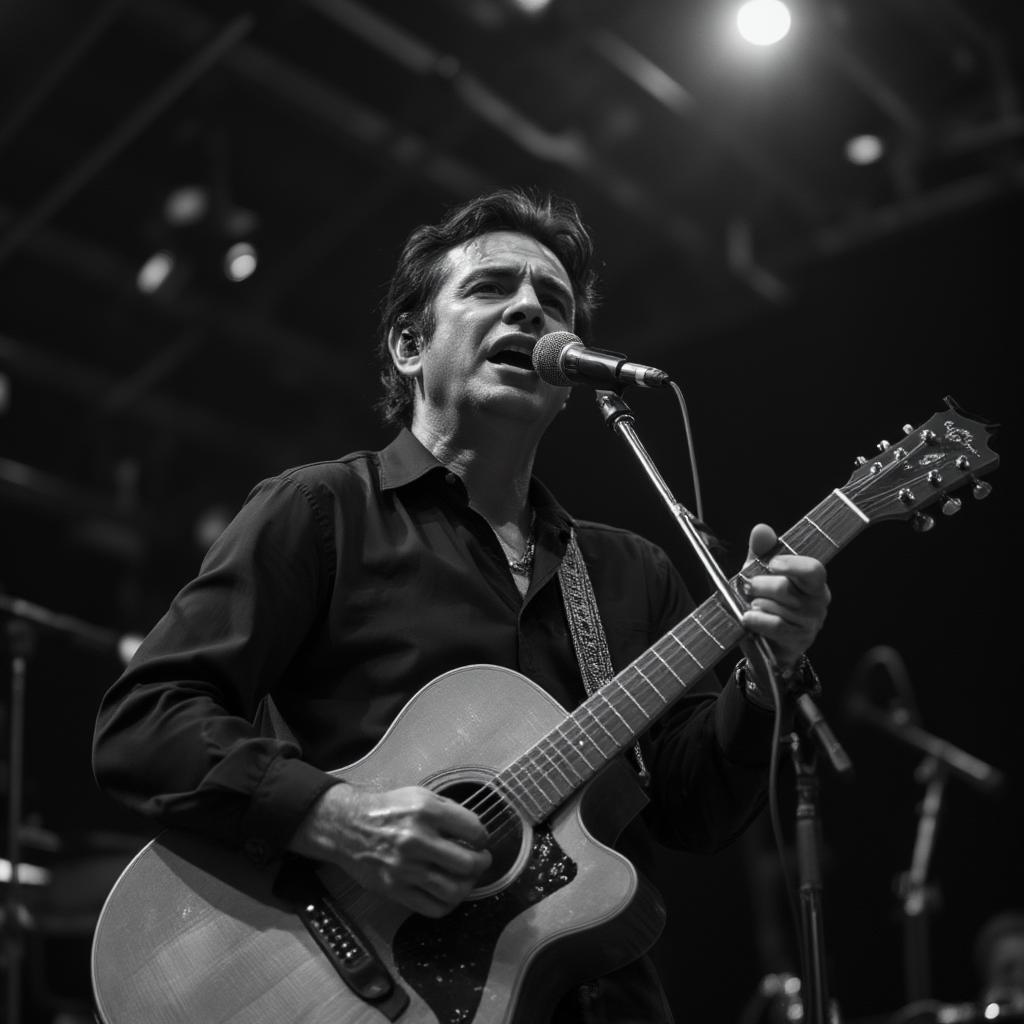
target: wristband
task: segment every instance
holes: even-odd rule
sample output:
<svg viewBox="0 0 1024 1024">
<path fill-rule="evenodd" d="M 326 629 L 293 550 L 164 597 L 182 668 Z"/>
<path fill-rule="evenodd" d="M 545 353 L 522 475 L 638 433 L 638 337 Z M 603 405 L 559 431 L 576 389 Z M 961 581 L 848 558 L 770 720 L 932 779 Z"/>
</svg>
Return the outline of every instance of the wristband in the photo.
<svg viewBox="0 0 1024 1024">
<path fill-rule="evenodd" d="M 746 658 L 741 658 L 737 663 L 733 673 L 737 684 L 747 701 L 762 710 L 774 711 L 774 701 L 770 692 L 766 693 L 758 686 L 752 675 L 748 670 L 748 662 Z"/>
</svg>

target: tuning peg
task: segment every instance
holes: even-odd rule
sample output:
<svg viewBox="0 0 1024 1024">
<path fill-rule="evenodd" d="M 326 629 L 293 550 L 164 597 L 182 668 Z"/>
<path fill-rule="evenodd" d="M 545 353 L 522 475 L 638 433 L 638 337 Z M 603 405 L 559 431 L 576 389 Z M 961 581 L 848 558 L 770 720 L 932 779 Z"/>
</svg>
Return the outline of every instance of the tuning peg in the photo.
<svg viewBox="0 0 1024 1024">
<path fill-rule="evenodd" d="M 877 443 L 876 447 L 878 451 L 883 452 L 887 450 L 890 446 L 890 443 L 886 440 L 882 440 Z"/>
<path fill-rule="evenodd" d="M 902 425 L 902 429 L 904 434 L 909 436 L 913 432 L 914 428 L 910 423 Z"/>
<path fill-rule="evenodd" d="M 915 531 L 923 533 L 927 532 L 933 528 L 935 524 L 933 516 L 918 512 L 912 519 L 912 526 Z"/>
<path fill-rule="evenodd" d="M 982 500 L 988 497 L 992 491 L 992 486 L 987 482 L 974 479 L 974 483 L 972 489 L 973 496 L 978 500 Z"/>
<path fill-rule="evenodd" d="M 854 460 L 855 466 L 859 467 L 864 465 L 869 461 L 866 457 L 858 455 Z"/>
<path fill-rule="evenodd" d="M 962 501 L 958 498 L 951 496 L 946 498 L 942 505 L 942 513 L 947 516 L 955 515 L 962 507 Z"/>
</svg>

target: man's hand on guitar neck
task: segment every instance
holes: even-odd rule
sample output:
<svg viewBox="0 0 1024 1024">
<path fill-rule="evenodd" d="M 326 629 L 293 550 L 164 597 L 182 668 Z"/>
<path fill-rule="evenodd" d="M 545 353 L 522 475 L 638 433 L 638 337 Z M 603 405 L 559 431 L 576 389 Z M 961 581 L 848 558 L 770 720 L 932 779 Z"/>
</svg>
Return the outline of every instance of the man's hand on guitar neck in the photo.
<svg viewBox="0 0 1024 1024">
<path fill-rule="evenodd" d="M 459 804 L 418 786 L 377 793 L 341 782 L 327 790 L 313 806 L 288 845 L 292 851 L 310 858 L 337 864 L 363 888 L 386 897 L 418 913 L 435 918 L 446 915 L 468 896 L 482 872 L 490 865 L 491 855 L 485 848 L 489 836 L 477 816 Z"/>
<path fill-rule="evenodd" d="M 792 670 L 813 642 L 824 623 L 831 595 L 827 585 L 825 568 L 817 559 L 795 554 L 776 554 L 767 561 L 768 572 L 748 577 L 750 610 L 744 613 L 742 623 L 749 631 L 766 638 L 782 671 Z M 777 542 L 776 533 L 766 524 L 758 524 L 751 530 L 748 561 L 755 558 L 761 561 L 770 555 Z M 761 658 L 751 657 L 753 671 L 758 674 Z"/>
</svg>

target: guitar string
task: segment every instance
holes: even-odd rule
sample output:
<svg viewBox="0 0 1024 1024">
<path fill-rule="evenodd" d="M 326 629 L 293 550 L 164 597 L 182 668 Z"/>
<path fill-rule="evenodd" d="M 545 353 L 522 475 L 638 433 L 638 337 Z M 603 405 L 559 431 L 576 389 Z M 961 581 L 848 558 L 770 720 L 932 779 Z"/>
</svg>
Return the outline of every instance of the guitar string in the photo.
<svg viewBox="0 0 1024 1024">
<path fill-rule="evenodd" d="M 542 810 L 552 802 L 550 796 L 542 791 L 541 784 L 554 778 L 549 771 L 539 770 L 534 754 L 541 754 L 566 780 L 571 782 L 559 762 L 559 758 L 579 779 L 579 783 L 571 785 L 568 793 L 556 782 L 550 782 L 559 802 L 567 797 L 577 785 L 585 781 L 586 773 L 580 775 L 567 755 L 560 752 L 551 734 L 563 732 L 566 726 L 575 726 L 581 745 L 587 740 L 605 762 L 630 743 L 635 734 L 627 728 L 627 736 L 619 742 L 608 726 L 616 728 L 622 717 L 608 693 L 601 692 L 602 703 L 607 704 L 612 714 L 602 717 L 601 708 L 587 701 L 554 730 L 538 742 L 530 752 L 498 773 L 464 804 L 471 809 L 478 809 L 492 840 L 501 837 L 505 831 L 518 825 L 520 816 L 492 786 L 499 785 L 523 805 L 532 801 Z M 828 508 L 818 507 L 804 518 L 811 523 L 811 528 L 805 527 L 802 520 L 784 536 L 802 548 L 799 534 L 815 539 L 813 513 L 824 513 L 822 527 L 832 527 L 832 522 L 849 516 L 849 510 L 838 507 L 831 515 Z M 647 669 L 653 674 L 663 673 L 654 658 L 661 660 L 670 674 L 686 687 L 687 683 L 660 654 L 658 647 L 668 637 L 678 640 L 674 634 L 681 626 L 688 627 L 689 621 L 685 620 L 641 656 L 651 658 Z M 579 715 L 579 711 L 585 711 L 613 741 L 614 747 L 610 752 L 603 749 L 601 742 L 591 734 Z M 695 622 L 700 626 L 699 612 L 703 610 L 722 615 L 730 626 L 734 623 L 731 615 L 724 610 L 717 597 L 701 606 L 692 613 Z M 626 670 L 609 682 L 617 683 L 619 695 L 624 693 L 632 700 L 632 694 L 621 679 Z M 647 681 L 638 657 L 632 668 Z M 540 801 L 530 795 L 530 790 L 539 791 Z M 589 772 L 594 770 L 581 753 Z M 501 822 L 492 834 L 489 826 Z M 546 750 L 545 746 L 556 752 L 558 759 Z M 627 709 L 629 705 L 620 700 L 620 706 Z M 693 645 L 699 634 L 694 638 L 688 638 Z M 708 623 L 715 629 L 717 623 Z M 653 689 L 664 699 L 659 690 Z"/>
<path fill-rule="evenodd" d="M 587 773 L 594 769 L 583 756 L 588 771 L 581 774 L 569 757 L 558 752 L 553 736 L 560 733 L 565 740 L 567 727 L 573 727 L 580 743 L 588 741 L 604 763 L 635 739 L 636 732 L 628 727 L 625 735 L 617 738 L 607 726 L 616 727 L 624 722 L 620 707 L 630 713 L 630 703 L 641 709 L 623 679 L 628 669 L 611 680 L 600 695 L 602 699 L 597 708 L 591 704 L 570 716 L 523 757 L 492 778 L 522 804 L 530 802 L 540 805 L 541 820 L 578 785 L 586 780 Z M 468 800 L 466 806 L 489 811 L 485 815 L 487 825 L 502 817 L 506 819 L 495 833 L 496 837 L 519 822 L 518 815 L 507 807 L 501 795 L 486 787 Z M 656 694 L 660 702 L 665 703 L 668 699 L 653 683 L 640 666 L 642 657 L 648 658 L 647 671 L 651 676 L 664 675 L 666 671 L 685 687 L 689 684 L 654 648 L 645 652 L 631 667 Z M 613 750 L 606 750 L 578 714 L 583 709 L 613 741 Z M 570 785 L 569 791 L 564 791 L 549 771 L 538 771 L 536 754 L 546 758 Z M 560 764 L 545 747 L 555 750 L 559 758 L 578 779 L 573 784 Z M 540 785 L 547 780 L 558 798 L 553 802 Z M 727 614 L 719 606 L 700 609 L 718 614 L 725 620 Z M 540 793 L 541 801 L 530 795 L 530 790 Z M 602 714 L 602 704 L 606 704 L 611 714 Z M 698 634 L 690 638 L 691 645 L 696 645 Z M 673 651 L 667 650 L 670 656 L 678 657 Z M 663 640 L 678 630 L 678 625 Z M 714 629 L 718 625 L 708 620 Z M 658 711 L 653 704 L 650 710 Z"/>
<path fill-rule="evenodd" d="M 629 711 L 630 703 L 635 703 L 624 678 L 628 668 L 610 681 L 601 695 L 612 714 L 601 715 L 602 708 L 591 705 L 584 709 L 613 741 L 613 750 L 606 750 L 577 713 L 569 717 L 525 755 L 491 780 L 497 782 L 522 804 L 539 802 L 530 795 L 530 790 L 539 791 L 543 805 L 538 820 L 542 820 L 595 769 L 582 754 L 587 770 L 581 774 L 569 756 L 559 753 L 560 759 L 578 779 L 564 792 L 557 782 L 551 782 L 551 773 L 537 770 L 537 754 L 548 759 L 567 781 L 571 781 L 545 747 L 558 751 L 553 736 L 559 733 L 564 740 L 567 727 L 575 727 L 575 735 L 581 743 L 590 742 L 592 752 L 596 751 L 603 763 L 628 746 L 635 738 L 636 733 L 628 727 L 625 735 L 616 739 L 607 725 L 614 727 L 624 721 L 618 707 Z M 486 825 L 504 818 L 494 834 L 495 839 L 518 825 L 519 817 L 497 793 L 485 790 L 478 803 L 471 797 L 466 805 L 471 807 L 487 808 Z M 648 658 L 647 673 L 664 678 L 666 672 L 685 688 L 688 684 L 686 679 L 652 649 L 644 653 L 631 667 L 656 694 L 660 702 L 665 703 L 668 699 L 653 683 L 640 667 L 642 658 Z M 558 798 L 553 802 L 538 784 L 548 779 Z M 732 622 L 720 606 L 701 609 L 719 614 L 723 622 Z M 694 630 L 694 636 L 689 638 L 691 645 L 696 645 L 700 637 Z M 667 649 L 678 665 L 678 654 Z M 708 642 L 708 655 L 714 650 Z M 716 628 L 717 624 L 708 619 L 709 624 Z M 665 665 L 664 670 L 659 666 L 658 659 Z M 617 707 L 613 699 L 619 698 Z M 659 710 L 653 704 L 652 711 Z"/>
</svg>

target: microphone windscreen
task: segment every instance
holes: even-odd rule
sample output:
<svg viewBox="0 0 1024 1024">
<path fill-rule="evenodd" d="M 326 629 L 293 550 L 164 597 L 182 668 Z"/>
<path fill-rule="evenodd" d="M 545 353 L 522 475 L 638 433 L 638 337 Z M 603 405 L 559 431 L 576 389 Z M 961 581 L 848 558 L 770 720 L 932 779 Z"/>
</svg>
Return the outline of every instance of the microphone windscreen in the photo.
<svg viewBox="0 0 1024 1024">
<path fill-rule="evenodd" d="M 539 339 L 532 352 L 532 363 L 535 371 L 545 382 L 560 386 L 567 386 L 572 383 L 561 368 L 561 355 L 570 344 L 583 344 L 577 336 L 569 332 L 558 331 L 544 335 Z"/>
</svg>

